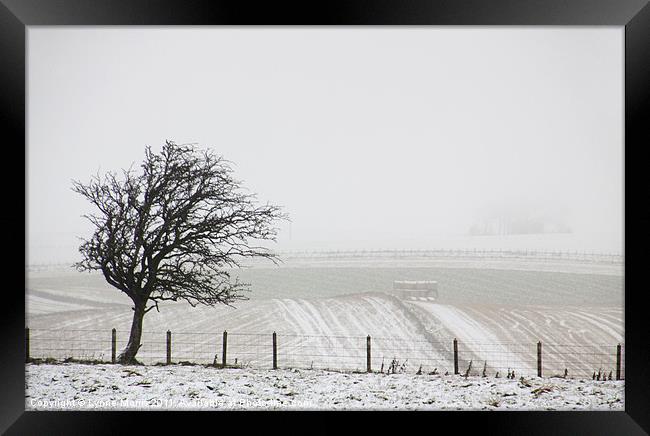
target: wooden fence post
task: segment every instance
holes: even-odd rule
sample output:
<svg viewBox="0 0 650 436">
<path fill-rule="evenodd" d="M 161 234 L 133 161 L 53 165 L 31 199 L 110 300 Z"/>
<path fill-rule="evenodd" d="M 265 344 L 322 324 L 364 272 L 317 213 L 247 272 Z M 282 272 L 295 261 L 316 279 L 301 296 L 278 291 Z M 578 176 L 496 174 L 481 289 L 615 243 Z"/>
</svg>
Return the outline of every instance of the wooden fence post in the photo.
<svg viewBox="0 0 650 436">
<path fill-rule="evenodd" d="M 368 373 L 372 372 L 371 367 L 371 337 L 369 334 L 367 337 L 366 351 L 367 357 L 367 371 Z"/>
<path fill-rule="evenodd" d="M 457 340 L 458 339 L 454 338 L 453 343 L 454 363 L 454 374 L 459 374 L 458 365 L 458 345 Z"/>
<path fill-rule="evenodd" d="M 114 364 L 116 361 L 116 329 L 114 328 L 112 329 L 111 348 L 111 362 Z"/>
<path fill-rule="evenodd" d="M 542 345 L 541 341 L 538 341 L 537 346 L 537 375 L 538 377 L 542 377 Z"/>
<path fill-rule="evenodd" d="M 222 367 L 224 368 L 226 367 L 227 351 L 227 331 L 223 331 L 222 351 Z"/>
<path fill-rule="evenodd" d="M 276 332 L 273 332 L 273 369 L 277 369 L 277 337 Z"/>
<path fill-rule="evenodd" d="M 616 380 L 620 380 L 621 370 L 621 345 L 619 344 L 617 345 L 616 362 Z"/>
<path fill-rule="evenodd" d="M 25 338 L 26 358 L 26 362 L 27 364 L 30 360 L 30 333 L 29 328 L 26 327 L 25 330 Z"/>
<path fill-rule="evenodd" d="M 170 330 L 168 330 L 167 333 L 167 339 L 166 343 L 167 347 L 166 358 L 166 364 L 169 365 L 171 364 L 171 341 L 172 335 Z"/>
</svg>

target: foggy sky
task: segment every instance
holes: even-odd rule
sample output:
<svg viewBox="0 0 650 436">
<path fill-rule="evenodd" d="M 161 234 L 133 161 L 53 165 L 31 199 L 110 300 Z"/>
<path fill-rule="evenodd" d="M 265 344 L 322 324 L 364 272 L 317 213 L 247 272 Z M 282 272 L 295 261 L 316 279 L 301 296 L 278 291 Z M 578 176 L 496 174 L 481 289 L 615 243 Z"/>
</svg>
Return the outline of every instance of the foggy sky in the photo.
<svg viewBox="0 0 650 436">
<path fill-rule="evenodd" d="M 27 221 L 29 263 L 76 260 L 77 236 L 89 236 L 90 228 L 80 215 L 91 210 L 87 201 L 71 191 L 71 179 L 86 181 L 98 171 L 117 170 L 141 162 L 145 144 L 158 151 L 165 140 L 200 143 L 235 163 L 235 175 L 262 200 L 283 205 L 293 223 L 284 225 L 277 249 L 435 248 L 462 244 L 463 248 L 506 248 L 514 240 L 525 248 L 570 249 L 623 252 L 623 28 L 474 28 L 470 27 L 276 28 L 28 28 L 28 74 Z M 511 238 L 466 236 L 471 225 L 496 213 L 545 215 L 569 224 L 575 234 Z"/>
</svg>

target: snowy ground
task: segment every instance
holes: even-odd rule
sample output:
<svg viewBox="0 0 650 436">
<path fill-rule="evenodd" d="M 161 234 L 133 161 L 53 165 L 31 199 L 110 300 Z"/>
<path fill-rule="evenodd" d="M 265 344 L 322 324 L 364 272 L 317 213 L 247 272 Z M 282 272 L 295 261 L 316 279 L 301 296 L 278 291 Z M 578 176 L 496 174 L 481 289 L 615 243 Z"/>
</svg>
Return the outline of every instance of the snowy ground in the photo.
<svg viewBox="0 0 650 436">
<path fill-rule="evenodd" d="M 490 377 L 471 377 L 437 375 L 341 373 L 318 370 L 288 370 L 222 369 L 198 366 L 134 366 L 67 364 L 27 364 L 26 369 L 26 410 L 59 410 L 118 409 L 122 410 L 227 409 L 284 409 L 307 410 L 330 409 L 386 409 L 517 410 L 624 410 L 624 381 L 567 380 L 558 378 L 531 378 L 524 381 Z"/>
</svg>

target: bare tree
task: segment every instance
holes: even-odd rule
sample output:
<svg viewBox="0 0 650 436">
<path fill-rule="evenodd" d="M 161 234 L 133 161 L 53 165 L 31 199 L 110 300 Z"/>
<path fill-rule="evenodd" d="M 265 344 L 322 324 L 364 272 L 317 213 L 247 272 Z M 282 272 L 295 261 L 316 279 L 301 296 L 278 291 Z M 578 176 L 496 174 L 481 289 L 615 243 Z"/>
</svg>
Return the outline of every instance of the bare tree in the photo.
<svg viewBox="0 0 650 436">
<path fill-rule="evenodd" d="M 134 312 L 128 344 L 119 357 L 120 363 L 134 363 L 140 345 L 144 315 L 164 300 L 183 300 L 194 306 L 201 304 L 212 306 L 221 303 L 229 305 L 237 300 L 248 299 L 241 293 L 250 289 L 248 285 L 232 279 L 227 268 L 239 267 L 242 259 L 249 257 L 262 257 L 276 261 L 276 255 L 258 244 L 264 240 L 274 240 L 278 230 L 274 225 L 277 220 L 286 218 L 277 205 L 257 205 L 255 195 L 245 192 L 239 181 L 233 178 L 230 163 L 220 156 L 191 144 L 179 145 L 167 140 L 158 155 L 147 146 L 141 171 L 123 170 L 120 175 L 111 172 L 93 177 L 87 185 L 73 180 L 73 190 L 86 198 L 98 209 L 98 213 L 83 215 L 94 225 L 94 234 L 78 247 L 83 259 L 74 265 L 79 271 L 101 271 L 107 282 L 131 298 Z"/>
</svg>

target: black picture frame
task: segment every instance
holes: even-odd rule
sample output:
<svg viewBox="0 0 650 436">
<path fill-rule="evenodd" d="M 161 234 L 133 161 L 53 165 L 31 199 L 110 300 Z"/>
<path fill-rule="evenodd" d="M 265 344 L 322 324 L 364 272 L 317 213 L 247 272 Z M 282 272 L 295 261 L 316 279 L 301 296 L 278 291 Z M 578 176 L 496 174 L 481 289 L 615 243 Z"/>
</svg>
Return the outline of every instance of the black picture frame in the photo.
<svg viewBox="0 0 650 436">
<path fill-rule="evenodd" d="M 0 325 L 3 342 L 0 369 L 3 401 L 0 410 L 0 430 L 12 434 L 76 434 L 124 432 L 140 419 L 138 412 L 25 412 L 24 384 L 24 296 L 14 279 L 21 268 L 19 252 L 26 260 L 26 184 L 20 193 L 16 180 L 27 181 L 26 150 L 26 26 L 48 25 L 452 25 L 579 26 L 625 26 L 625 327 L 626 361 L 625 412 L 467 412 L 393 413 L 353 412 L 353 418 L 369 430 L 397 422 L 407 431 L 444 431 L 446 425 L 459 429 L 470 422 L 503 434 L 646 434 L 650 431 L 648 333 L 644 281 L 650 243 L 650 202 L 648 196 L 647 163 L 642 152 L 650 143 L 647 125 L 650 102 L 650 7 L 645 0 L 459 0 L 453 1 L 411 0 L 405 1 L 369 0 L 287 3 L 268 2 L 258 5 L 222 1 L 68 0 L 0 0 L 0 72 L 1 122 L 6 151 L 10 152 L 3 171 L 6 208 L 1 216 L 6 256 L 5 269 L 12 280 L 4 285 L 3 314 Z M 195 423 L 199 420 L 210 423 L 209 432 L 226 431 L 224 424 L 231 420 L 242 425 L 250 424 L 235 413 L 224 413 L 158 412 L 155 420 L 145 419 L 144 423 L 150 434 L 176 420 Z M 307 417 L 306 427 L 294 427 L 297 432 L 339 431 L 340 426 L 333 412 L 292 412 L 293 417 Z M 286 425 L 284 413 L 263 413 L 270 431 L 275 424 Z M 422 430 L 408 429 L 414 423 L 422 425 Z"/>
</svg>

